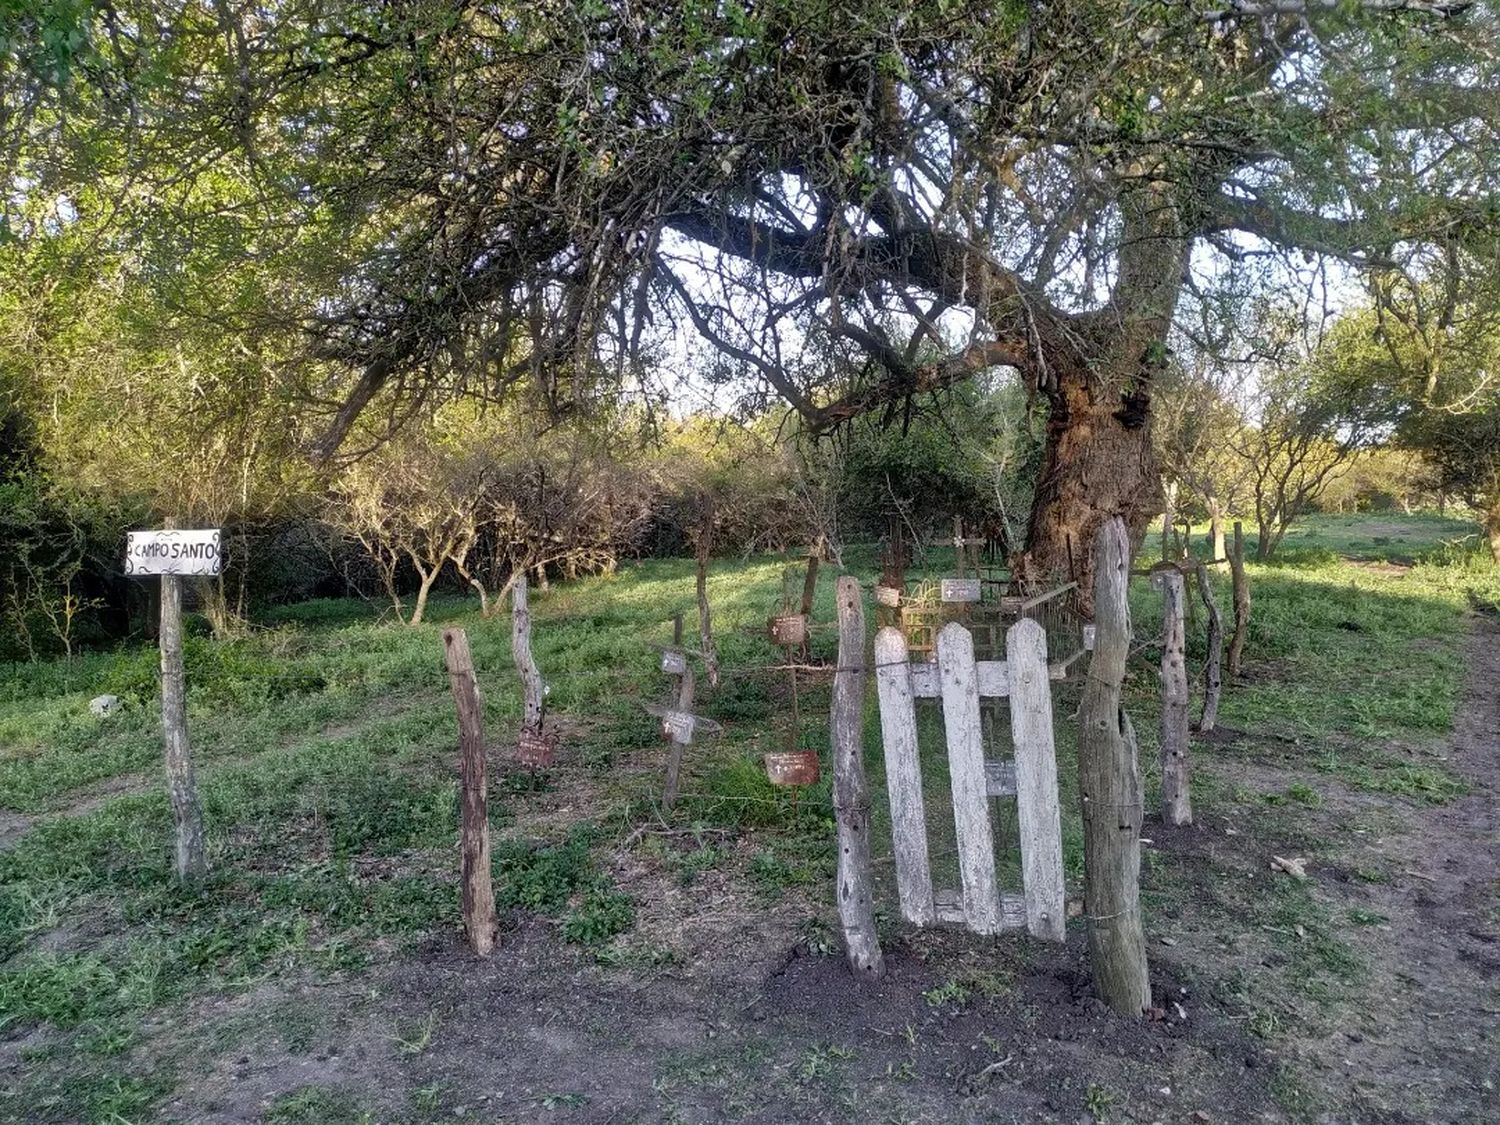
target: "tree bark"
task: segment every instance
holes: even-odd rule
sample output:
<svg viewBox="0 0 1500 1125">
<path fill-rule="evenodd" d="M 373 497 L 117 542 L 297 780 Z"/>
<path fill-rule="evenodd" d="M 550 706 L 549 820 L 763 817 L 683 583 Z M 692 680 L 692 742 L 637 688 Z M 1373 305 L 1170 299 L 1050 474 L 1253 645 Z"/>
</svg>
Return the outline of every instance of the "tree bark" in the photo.
<svg viewBox="0 0 1500 1125">
<path fill-rule="evenodd" d="M 864 714 L 867 677 L 865 623 L 859 580 L 845 575 L 836 581 L 836 598 L 839 630 L 838 669 L 834 678 L 830 719 L 834 779 L 833 792 L 839 848 L 838 853 L 837 900 L 849 966 L 856 975 L 875 979 L 884 975 L 884 963 L 876 929 L 873 904 L 874 882 L 870 846 L 870 806 L 864 766 Z"/>
<path fill-rule="evenodd" d="M 418 566 L 420 584 L 413 611 L 408 623 L 413 626 L 420 625 L 423 619 L 430 591 L 438 575 L 440 568 L 434 568 L 429 571 Z"/>
<path fill-rule="evenodd" d="M 159 635 L 165 768 L 175 827 L 175 869 L 178 879 L 186 881 L 202 877 L 207 871 L 203 819 L 190 749 L 186 716 L 181 617 L 181 577 L 169 574 L 160 578 L 160 628 Z"/>
<path fill-rule="evenodd" d="M 1130 623 L 1127 589 L 1130 561 L 1129 541 L 1124 521 L 1117 517 L 1104 522 L 1097 535 L 1093 555 L 1096 638 L 1080 709 L 1079 782 L 1084 828 L 1085 896 L 1090 955 L 1095 985 L 1100 998 L 1121 1014 L 1139 1016 L 1150 1004 L 1151 997 L 1139 903 L 1140 841 L 1143 807 L 1133 728 L 1121 705 L 1121 689 L 1130 643 Z"/>
<path fill-rule="evenodd" d="M 1500 481 L 1493 492 L 1485 509 L 1485 529 L 1493 559 L 1496 563 L 1500 563 Z"/>
<path fill-rule="evenodd" d="M 1216 496 L 1210 496 L 1207 500 L 1210 518 L 1210 562 L 1214 570 L 1223 571 L 1227 566 L 1227 555 L 1222 503 Z"/>
<path fill-rule="evenodd" d="M 1174 559 L 1173 540 L 1176 512 L 1177 484 L 1172 481 L 1163 481 L 1163 509 L 1161 527 L 1161 560 L 1166 561 Z"/>
<path fill-rule="evenodd" d="M 1132 543 L 1139 543 L 1153 515 L 1161 509 L 1160 477 L 1146 417 L 1148 409 L 1142 397 L 1127 402 L 1117 393 L 1111 396 L 1087 370 L 1061 370 L 1049 417 L 1043 463 L 1028 524 L 1027 545 L 1019 567 L 1027 582 L 1039 590 L 1059 581 L 1078 581 L 1081 611 L 1090 615 L 1094 584 L 1091 546 L 1099 528 L 1110 518 L 1122 517 Z"/>
<path fill-rule="evenodd" d="M 1247 635 L 1251 604 L 1249 588 L 1245 572 L 1243 525 L 1238 519 L 1234 525 L 1234 546 L 1230 557 L 1234 610 L 1234 629 L 1229 650 L 1228 667 L 1231 680 L 1236 680 L 1240 676 L 1243 649 Z"/>
<path fill-rule="evenodd" d="M 1204 670 L 1204 701 L 1199 727 L 1200 733 L 1208 733 L 1214 730 L 1222 688 L 1221 668 L 1223 652 L 1223 621 L 1205 565 L 1200 562 L 1195 569 L 1197 587 L 1208 616 L 1207 642 L 1208 652 Z"/>
<path fill-rule="evenodd" d="M 1063 325 L 1049 324 L 1033 331 L 1046 365 L 1030 373 L 1049 398 L 1050 409 L 1043 465 L 1030 517 L 1020 577 L 1034 583 L 1048 578 L 1079 581 L 1080 610 L 1092 616 L 1094 542 L 1099 529 L 1108 519 L 1121 518 L 1130 544 L 1139 544 L 1152 516 L 1161 510 L 1161 476 L 1151 437 L 1151 385 L 1167 361 L 1169 333 L 1192 245 L 1175 195 L 1193 188 L 1158 179 L 1154 166 L 1145 163 L 1134 169 L 1134 186 L 1120 196 L 1121 232 L 1118 270 L 1109 305 L 1102 312 Z"/>
</svg>

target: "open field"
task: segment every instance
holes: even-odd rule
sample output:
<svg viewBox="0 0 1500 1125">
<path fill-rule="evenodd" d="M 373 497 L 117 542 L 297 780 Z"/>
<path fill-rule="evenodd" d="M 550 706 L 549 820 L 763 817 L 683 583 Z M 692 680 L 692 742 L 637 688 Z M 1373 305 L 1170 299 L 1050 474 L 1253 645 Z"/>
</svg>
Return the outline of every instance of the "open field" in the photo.
<svg viewBox="0 0 1500 1125">
<path fill-rule="evenodd" d="M 521 709 L 506 617 L 483 621 L 471 600 L 438 598 L 427 625 L 403 628 L 360 601 L 306 603 L 269 612 L 243 641 L 189 640 L 190 715 L 214 873 L 190 891 L 171 879 L 168 805 L 160 780 L 155 649 L 143 646 L 0 670 L 0 1121 L 513 1121 L 1479 1121 L 1492 1119 L 1500 1055 L 1500 864 L 1494 855 L 1500 776 L 1500 572 L 1449 541 L 1474 530 L 1454 521 L 1384 515 L 1319 519 L 1293 531 L 1278 562 L 1250 568 L 1255 607 L 1244 681 L 1227 689 L 1215 738 L 1194 741 L 1196 826 L 1174 832 L 1149 815 L 1144 891 L 1160 1022 L 1122 1022 L 1088 997 L 1082 926 L 1073 923 L 1066 948 L 903 929 L 886 886 L 882 923 L 892 974 L 872 989 L 844 973 L 832 901 L 833 819 L 827 781 L 793 801 L 765 783 L 758 756 L 787 742 L 788 694 L 762 631 L 795 558 L 716 562 L 709 583 L 726 682 L 700 699 L 725 735 L 689 752 L 681 805 L 667 818 L 657 808 L 664 749 L 641 702 L 665 698 L 650 641 L 667 641 L 673 612 L 694 613 L 691 563 L 653 560 L 534 595 L 535 647 L 564 749 L 558 766 L 538 776 L 506 767 Z M 471 959 L 458 936 L 454 719 L 437 631 L 457 621 L 468 629 L 485 699 L 501 944 L 488 963 Z M 1126 686 L 1155 810 L 1156 651 L 1143 642 Z M 1080 894 L 1071 683 L 1056 698 L 1070 900 Z M 800 743 L 827 751 L 827 685 L 804 691 Z M 1137 637 L 1148 643 L 1160 621 L 1155 595 L 1133 584 Z M 872 691 L 865 740 L 877 811 L 885 799 Z M 1306 883 L 1269 871 L 1271 854 L 1308 859 Z M 120 713 L 94 719 L 86 702 L 105 691 L 126 700 Z M 831 620 L 833 567 L 824 568 L 816 618 Z M 877 815 L 877 870 L 890 877 L 888 829 Z M 873 557 L 855 550 L 846 562 L 868 581 Z M 815 637 L 814 656 L 832 658 L 833 635 Z"/>
</svg>

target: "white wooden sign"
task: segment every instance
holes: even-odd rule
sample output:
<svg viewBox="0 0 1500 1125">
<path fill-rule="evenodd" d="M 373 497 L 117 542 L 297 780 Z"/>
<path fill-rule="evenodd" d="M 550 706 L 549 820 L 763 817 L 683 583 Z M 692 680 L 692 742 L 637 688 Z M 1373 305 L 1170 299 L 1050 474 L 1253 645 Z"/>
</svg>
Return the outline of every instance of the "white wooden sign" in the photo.
<svg viewBox="0 0 1500 1125">
<path fill-rule="evenodd" d="M 898 588 L 881 585 L 876 585 L 873 590 L 876 603 L 884 607 L 897 608 L 900 604 L 902 591 Z"/>
<path fill-rule="evenodd" d="M 163 574 L 180 575 L 217 575 L 221 569 L 221 533 L 219 529 L 171 529 L 148 531 L 133 531 L 128 533 L 125 573 L 129 575 Z"/>
<path fill-rule="evenodd" d="M 667 649 L 662 654 L 660 666 L 663 672 L 673 675 L 682 675 L 686 673 L 687 667 L 686 655 L 681 651 Z"/>
</svg>

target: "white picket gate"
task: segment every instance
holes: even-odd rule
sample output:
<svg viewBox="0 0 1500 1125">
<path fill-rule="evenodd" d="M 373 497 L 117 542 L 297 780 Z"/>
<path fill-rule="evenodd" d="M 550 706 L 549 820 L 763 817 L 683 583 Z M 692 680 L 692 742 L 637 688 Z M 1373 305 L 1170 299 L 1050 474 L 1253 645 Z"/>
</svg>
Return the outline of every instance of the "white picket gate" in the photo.
<svg viewBox="0 0 1500 1125">
<path fill-rule="evenodd" d="M 1007 629 L 1005 661 L 975 661 L 972 634 L 956 621 L 943 626 L 937 637 L 935 662 L 911 662 L 902 630 L 885 626 L 875 636 L 875 663 L 899 899 L 903 916 L 913 924 L 959 923 L 982 935 L 1023 928 L 1038 939 L 1064 940 L 1065 914 L 1061 834 L 1046 634 L 1037 621 L 1024 618 Z M 949 763 L 961 890 L 933 890 L 917 738 L 916 704 L 918 698 L 941 698 Z M 1023 895 L 1001 894 L 997 880 L 990 798 L 1016 799 Z M 980 697 L 1008 698 L 1014 749 L 1014 762 L 984 759 Z"/>
</svg>

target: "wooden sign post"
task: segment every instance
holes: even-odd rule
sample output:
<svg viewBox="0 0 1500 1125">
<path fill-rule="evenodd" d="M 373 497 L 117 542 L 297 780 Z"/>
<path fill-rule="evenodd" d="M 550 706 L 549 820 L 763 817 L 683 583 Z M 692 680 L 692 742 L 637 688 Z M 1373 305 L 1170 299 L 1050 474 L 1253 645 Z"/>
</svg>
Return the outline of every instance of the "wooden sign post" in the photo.
<svg viewBox="0 0 1500 1125">
<path fill-rule="evenodd" d="M 161 580 L 159 643 L 160 653 L 164 758 L 175 827 L 175 871 L 181 881 L 202 877 L 207 871 L 202 812 L 192 764 L 186 714 L 181 615 L 182 597 L 180 575 L 217 575 L 221 569 L 220 530 L 166 530 L 129 532 L 125 566 L 127 575 L 157 574 Z"/>
</svg>

